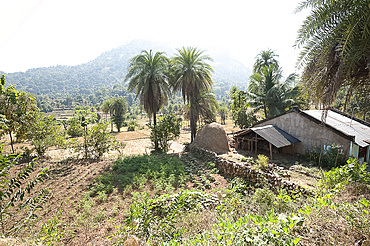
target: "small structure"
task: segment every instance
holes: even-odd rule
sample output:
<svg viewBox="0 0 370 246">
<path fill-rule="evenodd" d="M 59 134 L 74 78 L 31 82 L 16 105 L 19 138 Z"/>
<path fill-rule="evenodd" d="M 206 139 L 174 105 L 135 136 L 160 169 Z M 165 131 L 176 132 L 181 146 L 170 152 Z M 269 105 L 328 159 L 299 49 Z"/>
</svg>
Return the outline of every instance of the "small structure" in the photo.
<svg viewBox="0 0 370 246">
<path fill-rule="evenodd" d="M 235 136 L 240 141 L 243 132 L 252 132 L 274 145 L 272 140 L 276 138 L 275 134 L 278 128 L 290 136 L 301 141 L 277 149 L 292 153 L 304 154 L 306 150 L 320 148 L 323 152 L 329 149 L 332 144 L 337 144 L 341 146 L 342 153 L 348 156 L 352 156 L 357 158 L 362 162 L 369 162 L 370 148 L 370 124 L 366 122 L 334 109 L 327 110 L 327 117 L 322 120 L 323 110 L 307 110 L 303 111 L 297 108 L 294 108 L 278 116 L 257 122 L 252 128 L 238 132 Z M 236 145 L 244 149 L 248 149 L 248 145 Z M 251 129 L 260 128 L 259 134 Z M 276 130 L 268 130 L 273 125 Z M 260 127 L 266 127 L 270 126 L 264 130 Z M 259 141 L 258 137 L 254 140 Z"/>
<path fill-rule="evenodd" d="M 260 127 L 253 127 L 239 132 L 234 135 L 236 149 L 240 148 L 246 150 L 257 153 L 257 149 L 264 149 L 269 151 L 271 160 L 273 157 L 273 148 L 279 149 L 283 151 L 285 146 L 286 147 L 296 144 L 302 141 L 289 134 L 275 125 L 268 125 Z"/>
</svg>

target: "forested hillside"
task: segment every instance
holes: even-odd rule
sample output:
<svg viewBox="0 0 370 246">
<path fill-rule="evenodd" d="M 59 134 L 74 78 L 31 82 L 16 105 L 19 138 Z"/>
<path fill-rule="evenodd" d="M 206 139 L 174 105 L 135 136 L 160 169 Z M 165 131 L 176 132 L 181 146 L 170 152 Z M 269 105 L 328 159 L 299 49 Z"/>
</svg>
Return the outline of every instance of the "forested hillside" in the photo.
<svg viewBox="0 0 370 246">
<path fill-rule="evenodd" d="M 104 53 L 90 62 L 74 66 L 56 66 L 44 68 L 35 68 L 22 72 L 10 73 L 6 74 L 8 84 L 15 84 L 19 90 L 29 92 L 38 95 L 47 95 L 56 99 L 60 99 L 70 97 L 76 97 L 80 95 L 85 98 L 89 95 L 95 95 L 96 91 L 103 87 L 107 89 L 112 89 L 116 84 L 116 88 L 120 90 L 119 94 L 126 94 L 125 90 L 126 86 L 122 81 L 127 71 L 129 59 L 138 54 L 143 50 L 165 51 L 169 57 L 175 52 L 177 47 L 167 47 L 162 44 L 146 41 L 134 41 L 127 44 Z M 213 65 L 214 70 L 213 79 L 215 83 L 213 87 L 219 99 L 226 94 L 231 86 L 236 85 L 242 88 L 247 88 L 248 79 L 251 73 L 244 65 L 225 54 L 220 53 L 214 54 L 207 52 L 214 60 Z"/>
</svg>

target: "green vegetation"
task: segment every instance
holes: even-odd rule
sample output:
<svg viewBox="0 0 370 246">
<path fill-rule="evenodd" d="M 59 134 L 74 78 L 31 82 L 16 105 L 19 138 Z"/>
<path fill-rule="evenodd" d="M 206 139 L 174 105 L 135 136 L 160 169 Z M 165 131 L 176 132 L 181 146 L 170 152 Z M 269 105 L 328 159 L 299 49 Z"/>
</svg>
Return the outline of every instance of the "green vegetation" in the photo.
<svg viewBox="0 0 370 246">
<path fill-rule="evenodd" d="M 181 90 L 184 102 L 187 101 L 190 105 L 190 119 L 191 141 L 192 143 L 196 135 L 197 123 L 199 116 L 199 101 L 202 93 L 209 91 L 213 83 L 211 78 L 212 68 L 207 62 L 212 60 L 210 57 L 203 54 L 204 52 L 195 48 L 187 48 L 183 47 L 182 49 L 177 49 L 178 53 L 172 60 L 171 82 L 175 92 Z"/>
<path fill-rule="evenodd" d="M 15 90 L 15 87 L 11 85 L 12 86 L 5 87 L 6 78 L 3 74 L 1 78 L 0 97 L 0 115 L 4 116 L 7 122 L 5 127 L 2 128 L 2 131 L 9 135 L 11 143 L 12 151 L 14 154 L 13 139 L 13 133 L 15 133 L 18 139 L 24 139 L 27 131 L 27 128 L 31 126 L 34 121 L 33 115 L 38 111 L 35 100 L 30 94 L 23 92 Z"/>
<path fill-rule="evenodd" d="M 168 114 L 161 118 L 160 117 L 158 124 L 155 126 L 150 126 L 151 130 L 151 133 L 150 138 L 153 144 L 154 143 L 158 143 L 159 145 L 159 149 L 164 152 L 168 152 L 170 146 L 169 142 L 174 140 L 178 138 L 180 135 L 180 130 L 182 119 L 178 117 L 177 117 L 173 114 Z"/>
<path fill-rule="evenodd" d="M 149 117 L 153 117 L 154 128 L 157 123 L 156 118 L 156 114 L 167 101 L 169 93 L 168 74 L 168 70 L 169 62 L 162 52 L 157 52 L 153 55 L 151 49 L 150 52 L 144 51 L 139 55 L 134 57 L 130 62 L 129 70 L 125 80 L 130 80 L 128 89 L 131 91 L 136 90 L 136 97 L 140 94 L 140 103 L 144 108 Z M 159 149 L 158 142 L 155 139 L 154 143 L 156 152 Z"/>
<path fill-rule="evenodd" d="M 103 191 L 109 193 L 112 191 L 112 187 L 115 186 L 124 189 L 126 186 L 131 185 L 136 188 L 142 189 L 150 180 L 152 186 L 160 190 L 165 189 L 173 190 L 184 185 L 185 178 L 185 167 L 179 159 L 165 154 L 160 155 L 144 155 L 129 157 L 123 157 L 115 161 L 111 171 L 99 177 L 96 184 L 93 189 L 94 192 Z"/>
<path fill-rule="evenodd" d="M 0 77 L 0 136 L 14 154 L 14 135 L 27 155 L 4 154 L 0 148 L 0 233 L 2 237 L 13 237 L 33 243 L 50 245 L 82 243 L 97 237 L 96 231 L 99 227 L 105 244 L 121 245 L 133 235 L 151 245 L 295 245 L 364 244 L 370 240 L 370 178 L 366 164 L 352 158 L 346 160 L 336 145 L 307 152 L 308 164 L 296 162 L 293 168 L 283 170 L 271 164 L 266 156 L 237 158 L 244 164 L 261 172 L 268 172 L 267 178 L 251 180 L 225 178 L 215 163 L 195 158 L 189 153 L 167 154 L 171 143 L 180 136 L 182 117 L 190 120 L 191 141 L 195 139 L 198 122 L 209 123 L 215 121 L 218 112 L 224 125 L 230 109 L 235 124 L 242 128 L 250 127 L 260 118 L 274 117 L 295 105 L 306 108 L 317 106 L 311 102 L 335 106 L 365 118 L 369 108 L 369 78 L 368 74 L 369 54 L 369 7 L 367 1 L 308 1 L 302 3 L 297 10 L 312 8 L 312 12 L 300 30 L 295 45 L 304 48 L 299 61 L 304 70 L 301 83 L 295 73 L 283 80 L 282 71 L 274 51 L 262 50 L 256 58 L 249 84 L 240 82 L 241 89 L 230 86 L 238 81 L 218 82 L 213 89 L 211 58 L 198 48 L 180 48 L 171 59 L 166 57 L 165 53 L 124 48 L 105 53 L 93 62 L 73 67 L 59 66 L 52 68 L 32 69 L 23 74 L 15 73 L 9 76 L 23 87 L 18 92 L 13 85 L 7 86 L 5 76 Z M 112 134 L 114 124 L 118 132 L 127 125 L 127 132 L 143 128 L 142 117 L 145 111 L 149 117 L 150 138 L 155 150 L 151 155 L 120 156 L 116 159 L 102 158 L 109 151 L 119 149 L 118 143 Z M 47 112 L 54 108 L 68 108 L 75 113 L 58 121 L 52 116 L 46 116 L 39 111 Z M 44 158 L 52 146 L 63 148 L 57 161 Z M 301 181 L 308 190 L 290 190 L 287 180 Z M 149 137 L 145 130 L 139 134 L 132 132 L 126 133 L 136 139 Z M 278 176 L 276 187 L 266 180 L 272 176 Z M 33 151 L 37 153 L 38 162 L 31 160 Z M 70 147 L 76 152 L 64 157 Z M 46 202 L 53 194 L 53 203 Z M 48 187 L 60 189 L 49 192 Z M 326 169 L 312 168 L 313 164 Z M 229 101 L 225 96 L 227 92 L 229 88 Z M 26 89 L 38 96 L 26 93 Z M 220 108 L 217 99 L 222 99 Z M 227 158 L 236 158 L 232 153 Z"/>
<path fill-rule="evenodd" d="M 248 98 L 249 104 L 253 107 L 255 111 L 262 109 L 264 113 L 265 118 L 269 118 L 281 114 L 288 108 L 294 104 L 294 100 L 298 94 L 298 87 L 295 86 L 295 80 L 297 75 L 293 74 L 289 75 L 285 82 L 280 82 L 282 75 L 282 71 L 277 60 L 274 58 L 277 56 L 271 49 L 266 51 L 262 51 L 257 57 L 253 69 L 254 73 L 250 78 L 250 83 L 248 89 Z"/>
<path fill-rule="evenodd" d="M 321 1 L 309 0 L 301 3 L 297 9 L 299 11 L 306 9 L 311 9 L 311 13 L 307 17 L 299 31 L 296 41 L 296 46 L 303 48 L 300 56 L 298 60 L 303 70 L 302 79 L 307 89 L 312 90 L 312 97 L 321 101 L 326 107 L 330 106 L 335 99 L 339 89 L 346 88 L 347 95 L 344 105 L 344 110 L 346 110 L 349 100 L 353 92 L 369 92 L 370 80 L 368 70 L 370 60 L 370 51 L 369 47 L 370 39 L 370 13 L 369 2 L 366 0 L 361 0 L 354 2 L 349 0 L 327 1 Z M 369 93 L 363 95 L 368 98 Z"/>
<path fill-rule="evenodd" d="M 2 146 L 0 146 L 0 225 L 0 234 L 3 237 L 16 235 L 26 227 L 29 227 L 37 218 L 37 212 L 50 197 L 49 191 L 45 189 L 36 190 L 37 184 L 42 181 L 46 173 L 46 169 L 42 169 L 41 171 L 36 171 L 37 163 L 33 161 L 17 170 L 16 165 L 19 165 L 19 160 L 20 156 L 12 155 L 4 155 L 3 152 Z"/>
<path fill-rule="evenodd" d="M 30 125 L 26 135 L 27 135 L 27 139 L 31 140 L 31 144 L 33 145 L 38 157 L 43 157 L 49 147 L 60 145 L 62 145 L 65 137 L 61 134 L 60 127 L 55 120 L 53 116 L 45 116 L 42 112 L 37 112 L 34 116 L 34 124 Z"/>
</svg>

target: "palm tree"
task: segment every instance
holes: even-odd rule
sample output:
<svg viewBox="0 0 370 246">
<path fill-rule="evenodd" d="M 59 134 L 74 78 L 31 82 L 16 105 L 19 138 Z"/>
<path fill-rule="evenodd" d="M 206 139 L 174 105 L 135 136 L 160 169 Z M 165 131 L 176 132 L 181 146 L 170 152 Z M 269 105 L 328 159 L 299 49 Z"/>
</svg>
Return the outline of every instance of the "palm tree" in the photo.
<svg viewBox="0 0 370 246">
<path fill-rule="evenodd" d="M 140 104 L 144 106 L 144 109 L 149 116 L 153 115 L 153 125 L 156 126 L 156 114 L 165 103 L 167 102 L 169 93 L 168 78 L 168 72 L 169 62 L 163 52 L 157 52 L 153 54 L 151 49 L 149 52 L 143 50 L 141 54 L 136 56 L 130 60 L 129 69 L 124 81 L 130 80 L 128 88 L 129 91 L 136 90 L 136 99 L 140 94 Z M 155 150 L 159 150 L 158 141 L 155 141 Z"/>
<path fill-rule="evenodd" d="M 274 58 L 279 56 L 273 52 L 271 49 L 267 49 L 269 50 L 262 51 L 257 55 L 255 65 L 254 63 L 253 72 L 256 73 L 261 73 L 264 68 L 272 66 L 272 68 L 279 68 L 279 62 Z"/>
<path fill-rule="evenodd" d="M 211 78 L 212 68 L 206 61 L 213 61 L 209 56 L 203 55 L 204 52 L 195 48 L 190 47 L 186 48 L 177 49 L 178 53 L 172 60 L 172 85 L 175 91 L 181 91 L 184 102 L 190 103 L 190 118 L 191 140 L 192 143 L 196 135 L 196 129 L 199 116 L 199 112 L 197 108 L 197 101 L 199 100 L 201 91 L 208 91 L 211 87 L 213 83 Z"/>
<path fill-rule="evenodd" d="M 302 80 L 307 88 L 314 92 L 324 105 L 326 107 L 330 106 L 340 88 L 348 88 L 344 110 L 350 97 L 352 92 L 358 88 L 365 87 L 370 87 L 370 13 L 369 0 L 344 0 L 328 1 L 306 0 L 300 4 L 296 11 L 298 12 L 307 8 L 311 8 L 311 12 L 304 22 L 298 33 L 295 45 L 299 48 L 303 48 L 298 61 L 298 66 L 303 68 Z"/>
<path fill-rule="evenodd" d="M 202 91 L 196 101 L 194 105 L 195 105 L 195 109 L 198 115 L 198 117 L 197 121 L 203 119 L 203 121 L 207 124 L 211 123 L 216 121 L 216 117 L 217 111 L 219 107 L 217 100 L 214 93 L 210 91 Z M 190 108 L 190 104 L 186 104 L 184 107 L 184 113 L 185 119 L 190 119 L 191 115 Z"/>
<path fill-rule="evenodd" d="M 253 107 L 255 111 L 262 109 L 266 118 L 269 118 L 277 115 L 283 112 L 288 107 L 294 103 L 293 99 L 298 93 L 297 87 L 291 86 L 292 82 L 296 78 L 296 74 L 289 75 L 286 81 L 282 83 L 280 81 L 282 77 L 282 72 L 278 62 L 274 57 L 276 56 L 273 51 L 269 50 L 267 51 L 262 51 L 257 57 L 254 68 L 255 73 L 250 78 L 250 83 L 248 89 L 249 105 Z"/>
</svg>

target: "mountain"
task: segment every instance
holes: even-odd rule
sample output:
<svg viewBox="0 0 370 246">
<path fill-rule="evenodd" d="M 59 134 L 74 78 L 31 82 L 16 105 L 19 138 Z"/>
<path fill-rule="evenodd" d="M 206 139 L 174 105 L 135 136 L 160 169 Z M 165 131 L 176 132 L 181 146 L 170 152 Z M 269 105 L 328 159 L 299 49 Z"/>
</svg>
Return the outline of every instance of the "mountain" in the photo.
<svg viewBox="0 0 370 246">
<path fill-rule="evenodd" d="M 143 50 L 164 51 L 168 56 L 172 56 L 176 51 L 176 49 L 162 44 L 149 41 L 137 40 L 106 52 L 102 54 L 90 62 L 74 66 L 64 66 L 60 65 L 56 66 L 30 69 L 25 72 L 7 73 L 7 84 L 15 84 L 18 90 L 29 92 L 38 95 L 51 95 L 55 98 L 67 97 L 68 96 L 74 97 L 78 95 L 87 95 L 94 94 L 95 91 L 103 87 L 110 88 L 117 84 L 128 86 L 122 81 L 128 69 L 129 60 Z M 242 64 L 224 53 L 215 51 L 217 52 L 206 52 L 215 60 L 212 64 L 215 71 L 213 75 L 214 85 L 214 90 L 219 98 L 227 94 L 230 87 L 234 85 L 244 89 L 247 85 L 251 71 Z"/>
</svg>

